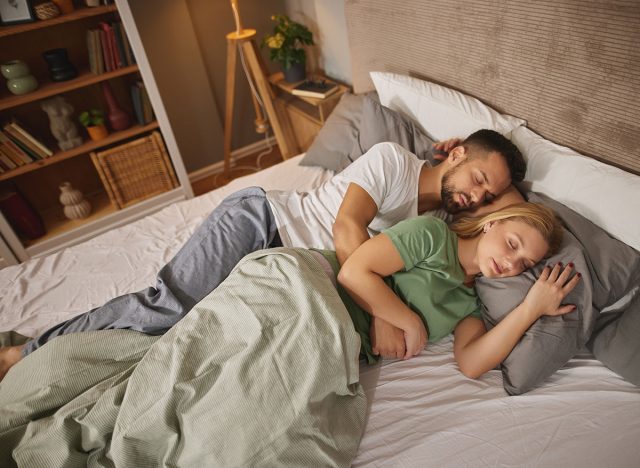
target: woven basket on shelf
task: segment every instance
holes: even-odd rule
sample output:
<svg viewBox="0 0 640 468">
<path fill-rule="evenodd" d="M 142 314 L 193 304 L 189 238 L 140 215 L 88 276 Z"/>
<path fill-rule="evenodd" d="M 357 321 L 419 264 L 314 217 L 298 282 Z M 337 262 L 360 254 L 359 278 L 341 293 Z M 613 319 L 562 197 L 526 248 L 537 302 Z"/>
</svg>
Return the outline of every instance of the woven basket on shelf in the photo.
<svg viewBox="0 0 640 468">
<path fill-rule="evenodd" d="M 101 152 L 92 152 L 91 157 L 110 198 L 111 202 L 120 210 L 130 205 L 172 189 L 177 186 L 177 180 L 159 132 L 154 132 L 147 136 Z"/>
</svg>

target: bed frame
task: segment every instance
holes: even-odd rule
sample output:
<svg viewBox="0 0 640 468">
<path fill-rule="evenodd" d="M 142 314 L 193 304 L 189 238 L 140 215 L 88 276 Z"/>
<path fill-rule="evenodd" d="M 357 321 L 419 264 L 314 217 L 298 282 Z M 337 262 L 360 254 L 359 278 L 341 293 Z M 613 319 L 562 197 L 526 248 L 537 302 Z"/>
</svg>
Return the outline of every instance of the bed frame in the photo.
<svg viewBox="0 0 640 468">
<path fill-rule="evenodd" d="M 640 174 L 640 34 L 640 4 L 635 0 L 568 0 L 548 1 L 512 0 L 493 2 L 478 0 L 405 0 L 401 2 L 344 0 L 352 64 L 354 91 L 359 93 L 374 89 L 367 72 L 375 70 L 407 74 L 443 84 L 478 98 L 496 109 L 527 120 L 528 127 L 548 139 L 633 173 Z"/>
</svg>

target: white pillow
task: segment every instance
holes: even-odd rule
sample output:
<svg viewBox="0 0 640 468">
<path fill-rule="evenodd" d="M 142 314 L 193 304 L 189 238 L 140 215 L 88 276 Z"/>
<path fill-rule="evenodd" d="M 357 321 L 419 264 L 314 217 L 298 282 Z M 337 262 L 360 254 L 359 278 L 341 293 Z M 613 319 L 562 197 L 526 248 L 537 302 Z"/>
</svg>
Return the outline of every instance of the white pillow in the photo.
<svg viewBox="0 0 640 468">
<path fill-rule="evenodd" d="M 520 150 L 527 161 L 527 170 L 524 182 L 526 188 L 543 193 L 571 208 L 593 222 L 614 237 L 640 251 L 640 177 L 580 154 L 566 147 L 560 146 L 536 134 L 526 127 L 519 127 L 512 132 L 512 141 Z"/>
<path fill-rule="evenodd" d="M 454 137 L 465 137 L 474 132 L 481 129 L 492 129 L 508 137 L 513 129 L 526 124 L 524 120 L 511 116 L 502 114 L 487 106 L 477 99 L 443 86 L 433 83 L 404 75 L 382 72 L 369 72 L 383 105 L 414 120 L 431 136 L 436 140 L 442 140 Z"/>
</svg>

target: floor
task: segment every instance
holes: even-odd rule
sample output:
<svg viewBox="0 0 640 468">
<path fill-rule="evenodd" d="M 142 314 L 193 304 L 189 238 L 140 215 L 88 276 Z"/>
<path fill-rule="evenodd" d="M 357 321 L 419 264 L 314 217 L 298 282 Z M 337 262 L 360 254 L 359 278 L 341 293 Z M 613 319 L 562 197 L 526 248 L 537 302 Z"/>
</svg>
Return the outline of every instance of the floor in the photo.
<svg viewBox="0 0 640 468">
<path fill-rule="evenodd" d="M 236 168 L 231 168 L 228 180 L 223 173 L 215 174 L 191 183 L 195 196 L 203 194 L 227 184 L 229 182 L 234 179 L 251 173 L 274 165 L 282 161 L 281 154 L 278 147 L 275 144 L 271 152 L 263 155 L 257 160 L 260 153 L 244 157 L 237 161 Z"/>
</svg>

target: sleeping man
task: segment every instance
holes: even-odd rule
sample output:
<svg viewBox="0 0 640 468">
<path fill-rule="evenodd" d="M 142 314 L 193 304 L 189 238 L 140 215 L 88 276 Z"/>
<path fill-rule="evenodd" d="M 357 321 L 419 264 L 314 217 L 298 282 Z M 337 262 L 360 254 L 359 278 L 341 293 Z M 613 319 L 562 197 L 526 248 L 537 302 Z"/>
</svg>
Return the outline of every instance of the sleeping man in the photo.
<svg viewBox="0 0 640 468">
<path fill-rule="evenodd" d="M 221 283 L 242 257 L 257 250 L 274 247 L 310 247 L 335 250 L 340 263 L 344 262 L 355 249 L 372 236 L 404 219 L 441 208 L 452 214 L 463 211 L 481 214 L 524 200 L 510 182 L 523 180 L 525 173 L 525 161 L 516 146 L 496 131 L 480 130 L 452 148 L 442 145 L 450 153 L 442 163 L 434 167 L 397 144 L 378 143 L 343 171 L 311 192 L 265 191 L 257 186 L 241 190 L 229 196 L 207 217 L 172 260 L 159 271 L 155 287 L 117 297 L 94 309 L 55 326 L 24 345 L 0 348 L 0 379 L 20 359 L 57 336 L 83 331 L 109 329 L 130 329 L 153 335 L 162 334 L 181 319 L 197 303 Z M 405 353 L 403 332 L 380 320 L 372 324 L 372 340 L 375 352 L 385 357 L 402 357 Z"/>
</svg>

